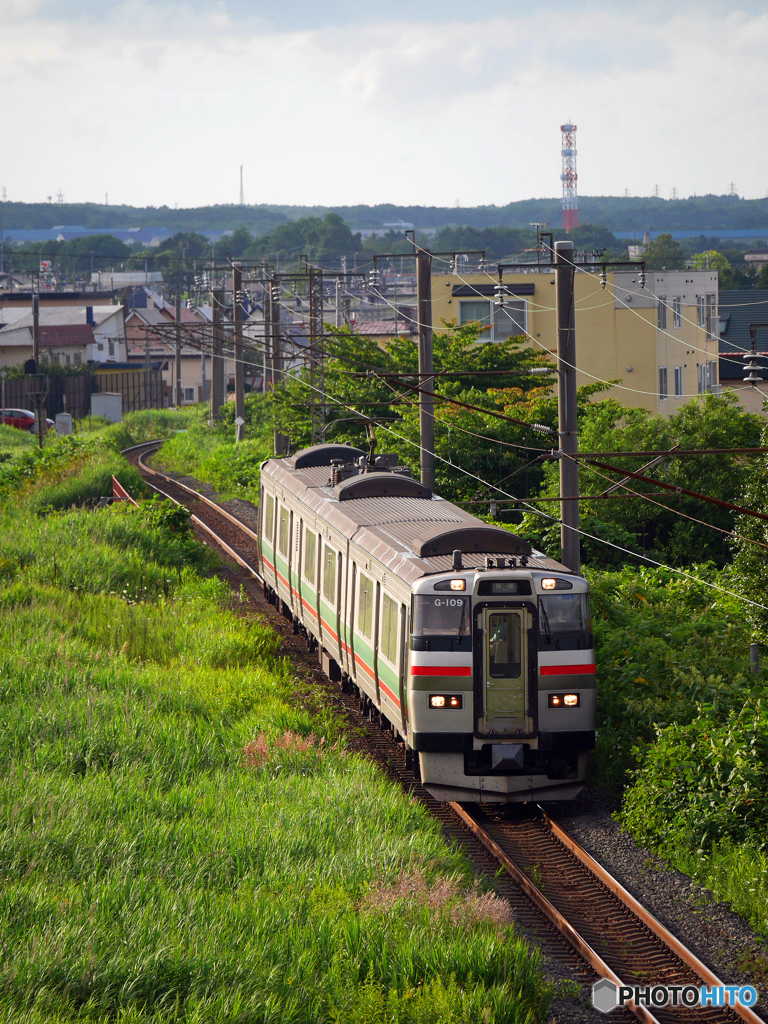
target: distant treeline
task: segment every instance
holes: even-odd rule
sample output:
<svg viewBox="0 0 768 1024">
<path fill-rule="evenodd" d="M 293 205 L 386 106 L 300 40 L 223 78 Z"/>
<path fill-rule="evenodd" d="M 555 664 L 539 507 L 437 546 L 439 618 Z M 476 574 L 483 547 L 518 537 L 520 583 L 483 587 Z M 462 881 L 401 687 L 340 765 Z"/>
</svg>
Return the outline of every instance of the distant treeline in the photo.
<svg viewBox="0 0 768 1024">
<path fill-rule="evenodd" d="M 185 209 L 158 207 L 108 206 L 96 204 L 3 203 L 3 217 L 5 229 L 51 228 L 54 224 L 79 225 L 90 228 L 163 227 L 172 232 L 232 230 L 243 226 L 256 236 L 268 235 L 279 225 L 309 217 L 323 218 L 329 212 L 339 214 L 353 230 L 377 228 L 388 222 L 406 221 L 421 230 L 457 226 L 527 229 L 531 222 L 545 222 L 554 227 L 562 222 L 560 200 L 553 198 L 523 200 L 503 206 L 454 207 L 400 206 L 391 204 L 346 206 L 217 205 Z M 700 230 L 711 235 L 718 231 L 768 227 L 768 198 L 749 200 L 727 195 L 708 195 L 679 200 L 633 197 L 579 197 L 579 215 L 582 223 L 601 224 L 612 232 L 632 230 Z"/>
</svg>

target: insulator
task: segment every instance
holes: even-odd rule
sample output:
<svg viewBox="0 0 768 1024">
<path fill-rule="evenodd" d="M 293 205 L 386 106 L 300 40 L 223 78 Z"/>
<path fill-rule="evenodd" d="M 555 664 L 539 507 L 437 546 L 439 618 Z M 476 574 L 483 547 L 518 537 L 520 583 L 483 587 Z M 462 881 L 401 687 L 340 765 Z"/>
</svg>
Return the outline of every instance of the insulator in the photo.
<svg viewBox="0 0 768 1024">
<path fill-rule="evenodd" d="M 235 301 L 239 303 L 243 303 L 246 297 L 246 293 L 242 290 L 237 290 L 235 294 Z"/>
<path fill-rule="evenodd" d="M 478 270 L 481 272 L 485 272 L 487 267 L 486 258 L 484 256 L 479 259 Z"/>
<path fill-rule="evenodd" d="M 531 424 L 531 429 L 535 432 L 541 434 L 552 434 L 556 432 L 548 426 L 538 423 Z"/>
<path fill-rule="evenodd" d="M 375 268 L 369 272 L 369 284 L 371 288 L 378 288 L 379 284 L 379 271 Z"/>
<path fill-rule="evenodd" d="M 607 284 L 607 271 L 604 265 L 601 270 L 600 277 L 600 281 L 602 289 L 605 289 Z"/>
<path fill-rule="evenodd" d="M 763 378 L 756 373 L 762 368 L 756 364 L 754 354 L 750 356 L 750 362 L 743 368 L 747 374 L 743 379 L 744 382 L 753 384 L 762 382 Z"/>
<path fill-rule="evenodd" d="M 273 302 L 279 302 L 281 298 L 282 290 L 279 285 L 274 285 L 271 289 L 271 296 Z"/>
<path fill-rule="evenodd" d="M 503 284 L 499 281 L 495 286 L 494 298 L 495 304 L 501 308 L 505 307 L 504 306 L 505 290 Z"/>
<path fill-rule="evenodd" d="M 458 260 L 456 255 L 453 255 L 451 262 L 451 274 L 456 275 L 458 271 L 457 268 Z"/>
<path fill-rule="evenodd" d="M 639 274 L 639 281 L 641 289 L 644 289 L 646 285 L 646 275 L 644 269 Z"/>
</svg>

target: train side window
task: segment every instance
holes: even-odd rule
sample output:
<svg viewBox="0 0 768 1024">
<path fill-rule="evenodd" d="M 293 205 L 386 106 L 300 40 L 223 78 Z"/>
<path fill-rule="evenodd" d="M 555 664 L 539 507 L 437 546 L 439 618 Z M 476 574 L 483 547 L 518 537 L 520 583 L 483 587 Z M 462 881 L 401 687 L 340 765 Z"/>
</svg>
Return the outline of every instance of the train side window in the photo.
<svg viewBox="0 0 768 1024">
<path fill-rule="evenodd" d="M 304 574 L 305 578 L 310 584 L 314 585 L 316 581 L 317 541 L 317 536 L 313 533 L 307 530 L 305 534 L 305 543 Z"/>
<path fill-rule="evenodd" d="M 275 498 L 271 495 L 267 495 L 266 500 L 265 534 L 265 537 L 270 544 L 270 546 L 273 542 L 274 513 L 275 509 Z"/>
<path fill-rule="evenodd" d="M 336 554 L 330 546 L 326 545 L 325 550 L 323 582 L 323 593 L 325 598 L 329 604 L 335 607 L 336 599 Z"/>
<path fill-rule="evenodd" d="M 289 547 L 290 523 L 290 514 L 287 508 L 280 506 L 279 541 L 278 545 L 280 553 L 287 556 Z"/>
<path fill-rule="evenodd" d="M 359 584 L 358 621 L 358 630 L 365 636 L 370 639 L 372 637 L 373 613 L 373 604 L 374 590 L 372 581 L 360 573 Z"/>
<path fill-rule="evenodd" d="M 380 649 L 384 657 L 393 665 L 397 666 L 398 634 L 399 618 L 397 604 L 385 593 L 382 604 L 382 625 Z"/>
</svg>

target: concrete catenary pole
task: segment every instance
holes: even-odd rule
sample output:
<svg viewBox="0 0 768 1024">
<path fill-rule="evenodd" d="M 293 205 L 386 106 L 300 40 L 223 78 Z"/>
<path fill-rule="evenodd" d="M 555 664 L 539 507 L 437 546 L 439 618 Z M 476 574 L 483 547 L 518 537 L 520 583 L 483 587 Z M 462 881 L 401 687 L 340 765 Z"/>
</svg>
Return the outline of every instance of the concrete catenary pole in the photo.
<svg viewBox="0 0 768 1024">
<path fill-rule="evenodd" d="M 38 441 L 38 445 L 42 448 L 47 424 L 46 410 L 43 405 L 43 387 L 44 379 L 41 374 L 39 336 L 39 293 L 34 293 L 32 297 L 32 327 L 33 357 L 35 364 L 36 383 L 34 395 L 35 413 L 35 431 Z"/>
<path fill-rule="evenodd" d="M 432 253 L 420 252 L 417 256 L 418 340 L 419 384 L 422 389 L 420 402 L 421 482 L 434 491 L 435 486 L 434 427 L 434 399 L 432 394 L 433 386 L 433 347 L 432 324 L 431 277 Z"/>
<path fill-rule="evenodd" d="M 245 381 L 242 336 L 243 299 L 242 288 L 242 272 L 240 263 L 232 263 L 232 272 L 233 330 L 235 369 L 235 416 L 236 420 L 244 421 L 244 389 Z M 244 422 L 236 422 L 236 443 L 245 440 Z"/>
<path fill-rule="evenodd" d="M 175 379 L 175 400 L 174 405 L 178 410 L 181 406 L 182 397 L 181 390 L 181 300 L 180 291 L 176 294 L 175 309 L 175 371 L 174 375 Z"/>
<path fill-rule="evenodd" d="M 221 331 L 222 313 L 224 302 L 224 289 L 214 288 L 212 292 L 212 352 L 211 375 L 211 422 L 218 422 L 220 417 L 220 410 L 225 401 L 224 388 L 224 363 L 222 347 L 222 335 Z"/>
<path fill-rule="evenodd" d="M 555 245 L 558 378 L 558 420 L 560 449 L 563 454 L 560 461 L 561 525 L 562 562 L 573 572 L 580 572 L 579 502 L 575 499 L 579 492 L 578 462 L 566 456 L 578 453 L 576 359 L 575 333 L 573 243 L 569 241 L 557 241 Z"/>
</svg>

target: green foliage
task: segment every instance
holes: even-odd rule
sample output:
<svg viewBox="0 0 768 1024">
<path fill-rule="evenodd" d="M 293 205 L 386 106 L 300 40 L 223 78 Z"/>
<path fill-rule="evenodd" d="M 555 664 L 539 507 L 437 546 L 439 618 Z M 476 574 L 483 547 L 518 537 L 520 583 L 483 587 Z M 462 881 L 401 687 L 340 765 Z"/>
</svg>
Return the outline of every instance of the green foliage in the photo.
<svg viewBox="0 0 768 1024">
<path fill-rule="evenodd" d="M 682 269 L 685 264 L 685 257 L 681 244 L 674 240 L 670 233 L 661 233 L 646 246 L 642 257 L 648 270 L 669 270 Z"/>
<path fill-rule="evenodd" d="M 524 1024 L 545 1018 L 550 994 L 540 979 L 538 959 L 516 935 L 492 898 L 473 888 L 470 868 L 455 849 L 446 846 L 434 821 L 368 762 L 346 752 L 339 723 L 328 713 L 311 718 L 297 700 L 290 664 L 278 658 L 278 638 L 266 625 L 234 612 L 228 586 L 194 571 L 211 564 L 208 550 L 178 534 L 159 503 L 35 517 L 21 500 L 0 511 L 0 717 L 0 873 L 0 941 L 6 970 L 0 998 L 0 1015 L 9 1020 L 244 1021 L 390 1020 L 418 1024 L 454 1021 Z M 46 470 L 37 477 L 41 493 L 47 485 Z"/>
<path fill-rule="evenodd" d="M 761 694 L 765 676 L 754 677 L 749 670 L 749 632 L 739 600 L 667 570 L 640 567 L 614 572 L 587 571 L 592 591 L 597 669 L 597 712 L 598 744 L 592 768 L 600 782 L 618 793 L 629 771 L 653 742 L 658 728 L 692 722 L 699 704 L 708 704 L 722 717 L 741 707 L 747 694 Z M 708 566 L 693 566 L 690 574 L 730 590 L 729 579 Z"/>
<path fill-rule="evenodd" d="M 639 841 L 659 849 L 681 845 L 707 853 L 715 842 L 729 841 L 765 847 L 768 834 L 768 711 L 762 701 L 749 701 L 722 721 L 707 708 L 699 706 L 697 718 L 688 723 L 674 723 L 658 731 L 656 743 L 647 750 L 642 766 L 634 773 L 633 783 L 624 796 L 622 820 Z"/>
<path fill-rule="evenodd" d="M 618 490 L 627 497 L 582 502 L 582 528 L 589 533 L 679 567 L 707 559 L 721 566 L 731 559 L 732 548 L 725 534 L 693 520 L 700 520 L 728 532 L 734 528 L 735 516 L 729 510 L 672 492 L 659 494 L 656 486 L 628 480 L 626 488 Z M 670 418 L 654 415 L 641 408 L 629 409 L 613 398 L 581 405 L 579 413 L 579 444 L 581 451 L 604 452 L 668 450 L 677 445 L 683 449 L 749 447 L 758 445 L 763 418 L 742 411 L 734 394 L 727 392 L 720 398 L 709 394 L 698 400 L 691 400 Z M 757 457 L 714 455 L 668 459 L 644 471 L 646 476 L 732 503 L 754 507 L 741 499 L 741 491 L 754 476 Z M 559 525 L 548 524 L 532 514 L 525 514 L 522 530 L 554 556 L 559 550 Z M 580 462 L 579 485 L 580 494 L 598 494 L 623 478 L 618 474 Z M 616 566 L 637 561 L 585 538 L 582 556 L 596 567 Z M 555 461 L 545 466 L 542 496 L 559 495 L 559 467 Z M 639 472 L 649 458 L 616 456 L 598 460 L 623 470 Z M 637 499 L 630 492 L 655 492 L 652 501 Z"/>
<path fill-rule="evenodd" d="M 751 516 L 739 516 L 736 521 L 735 530 L 737 537 L 735 544 L 736 551 L 733 567 L 733 584 L 752 602 L 745 605 L 744 613 L 750 624 L 755 639 L 764 644 L 768 643 L 768 563 L 766 556 L 768 544 L 768 522 Z M 752 459 L 750 463 L 750 472 L 743 481 L 743 487 L 738 504 L 768 516 L 768 500 L 766 496 L 768 484 L 768 461 L 763 455 Z M 760 444 L 765 447 L 768 443 L 768 427 L 762 433 Z"/>
<path fill-rule="evenodd" d="M 528 373 L 533 368 L 542 369 L 548 365 L 546 357 L 526 347 L 524 338 L 512 338 L 497 344 L 478 344 L 479 329 L 475 324 L 458 328 L 452 323 L 445 332 L 434 333 L 435 394 L 520 420 L 520 425 L 437 400 L 435 421 L 437 493 L 454 500 L 475 500 L 491 497 L 487 489 L 455 469 L 457 465 L 493 483 L 521 474 L 542 444 L 526 423 L 538 421 L 552 426 L 556 421 L 556 409 L 546 378 Z M 401 461 L 417 470 L 419 459 L 418 392 L 408 392 L 409 380 L 398 385 L 383 374 L 413 375 L 418 369 L 417 347 L 410 338 L 396 338 L 383 349 L 372 339 L 335 329 L 325 345 L 332 354 L 325 367 L 326 391 L 338 400 L 326 412 L 326 439 L 366 447 L 365 424 L 368 417 L 383 421 L 377 429 L 378 451 L 397 451 Z M 277 428 L 290 436 L 293 450 L 310 444 L 309 419 L 307 415 L 308 377 L 302 373 L 274 394 Z M 539 479 L 537 469 L 531 471 L 531 485 Z M 457 375 L 439 377 L 443 372 Z"/>
</svg>

